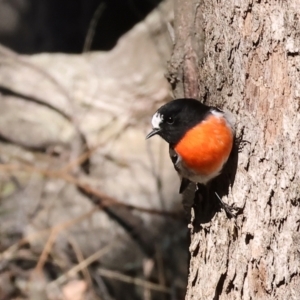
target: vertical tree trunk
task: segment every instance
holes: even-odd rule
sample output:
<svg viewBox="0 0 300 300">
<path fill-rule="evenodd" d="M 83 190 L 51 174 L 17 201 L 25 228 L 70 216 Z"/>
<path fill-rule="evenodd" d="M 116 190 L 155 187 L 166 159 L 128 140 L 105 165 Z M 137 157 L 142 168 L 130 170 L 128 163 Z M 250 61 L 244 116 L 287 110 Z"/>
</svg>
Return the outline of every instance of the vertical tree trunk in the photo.
<svg viewBox="0 0 300 300">
<path fill-rule="evenodd" d="M 243 208 L 242 214 L 238 216 L 236 220 L 228 219 L 223 211 L 216 214 L 210 222 L 201 225 L 199 230 L 195 230 L 195 224 L 191 224 L 190 269 L 186 300 L 223 299 L 300 299 L 300 202 L 299 198 L 300 190 L 300 11 L 300 0 L 281 1 L 269 0 L 262 1 L 240 0 L 176 0 L 174 29 L 175 33 L 175 46 L 169 68 L 171 82 L 173 83 L 175 96 L 197 97 L 206 103 L 231 110 L 237 117 L 237 135 L 243 134 L 243 138 L 250 142 L 245 144 L 238 157 L 238 167 L 234 183 L 225 201 Z"/>
</svg>

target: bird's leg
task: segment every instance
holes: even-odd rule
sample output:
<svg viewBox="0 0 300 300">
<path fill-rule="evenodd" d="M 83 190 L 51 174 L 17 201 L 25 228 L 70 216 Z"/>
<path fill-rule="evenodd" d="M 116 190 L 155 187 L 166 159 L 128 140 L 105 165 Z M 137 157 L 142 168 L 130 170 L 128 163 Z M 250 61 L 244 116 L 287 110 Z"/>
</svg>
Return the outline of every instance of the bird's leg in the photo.
<svg viewBox="0 0 300 300">
<path fill-rule="evenodd" d="M 221 198 L 217 193 L 216 191 L 215 194 L 218 200 L 219 200 L 219 204 L 225 211 L 228 216 L 230 216 L 230 218 L 236 218 L 236 214 L 237 212 L 235 208 L 231 206 L 224 202 Z"/>
<path fill-rule="evenodd" d="M 194 204 L 197 205 L 199 203 L 201 203 L 206 200 L 207 196 L 207 192 L 206 188 L 202 185 L 201 185 L 198 183 L 196 183 L 195 193 L 194 198 Z"/>
<path fill-rule="evenodd" d="M 210 186 L 197 183 L 196 186 L 194 198 L 194 207 L 197 212 L 198 221 L 201 223 L 205 223 L 209 221 L 210 220 L 213 209 L 214 202 L 209 200 L 209 187 Z"/>
<path fill-rule="evenodd" d="M 209 201 L 209 187 L 205 185 L 197 183 L 196 186 L 194 198 L 194 205 L 200 207 L 203 212 L 207 212 L 208 208 L 209 209 L 211 201 Z"/>
<path fill-rule="evenodd" d="M 181 194 L 184 192 L 191 182 L 189 179 L 182 177 L 181 183 L 179 191 L 180 195 Z"/>
</svg>

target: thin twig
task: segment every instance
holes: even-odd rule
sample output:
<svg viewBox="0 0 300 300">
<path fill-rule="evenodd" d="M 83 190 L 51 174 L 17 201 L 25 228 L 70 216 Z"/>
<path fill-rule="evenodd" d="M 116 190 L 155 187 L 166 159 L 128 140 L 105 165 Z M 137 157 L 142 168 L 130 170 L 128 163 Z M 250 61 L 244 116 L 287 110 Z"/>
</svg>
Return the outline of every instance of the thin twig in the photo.
<svg viewBox="0 0 300 300">
<path fill-rule="evenodd" d="M 44 230 L 37 232 L 34 233 L 24 238 L 23 238 L 16 243 L 11 246 L 3 252 L 1 253 L 0 254 L 0 261 L 10 260 L 14 258 L 14 253 L 22 246 L 29 243 L 31 241 L 33 241 L 42 236 L 48 234 L 52 230 L 50 229 L 44 229 Z"/>
<path fill-rule="evenodd" d="M 82 189 L 87 193 L 97 197 L 100 201 L 98 204 L 99 208 L 102 208 L 112 206 L 121 206 L 131 210 L 135 210 L 151 214 L 167 216 L 175 218 L 179 217 L 177 213 L 168 212 L 154 209 L 150 209 L 134 205 L 124 203 L 92 187 L 88 184 L 83 182 L 75 177 L 69 174 L 58 171 L 49 170 L 45 169 L 37 168 L 33 166 L 22 164 L 18 165 L 10 164 L 4 164 L 0 166 L 0 171 L 10 172 L 17 171 L 25 171 L 29 172 L 42 174 L 44 176 L 57 179 L 61 179 L 69 183 L 71 183 Z"/>
<path fill-rule="evenodd" d="M 11 58 L 11 61 L 14 63 L 18 62 L 26 67 L 27 67 L 35 71 L 43 76 L 56 87 L 59 91 L 68 101 L 69 105 L 72 105 L 73 101 L 73 100 L 68 91 L 58 80 L 43 68 L 31 62 L 12 50 L 0 44 L 0 52 L 9 58 Z M 41 104 L 47 105 L 53 108 L 58 112 L 59 112 L 65 117 L 69 120 L 73 121 L 71 114 L 69 114 L 65 111 L 63 111 L 53 106 L 45 101 L 46 102 L 41 102 Z"/>
<path fill-rule="evenodd" d="M 90 22 L 87 34 L 85 40 L 83 49 L 83 53 L 87 52 L 91 49 L 91 45 L 95 34 L 97 24 L 99 20 L 101 15 L 103 12 L 105 8 L 105 3 L 103 2 L 101 3 L 100 3 L 92 17 L 91 21 Z"/>
<path fill-rule="evenodd" d="M 60 232 L 80 222 L 89 217 L 95 212 L 97 211 L 97 208 L 94 208 L 86 213 L 85 213 L 78 217 L 55 226 L 51 229 L 51 232 L 46 244 L 41 254 L 38 262 L 35 268 L 36 272 L 41 272 L 47 259 L 49 254 L 51 251 L 56 238 Z"/>
<path fill-rule="evenodd" d="M 79 272 L 91 264 L 99 259 L 104 255 L 107 254 L 116 243 L 116 242 L 120 240 L 114 239 L 113 241 L 84 260 L 56 279 L 48 284 L 48 286 L 53 285 L 60 285 L 62 284 L 69 278 L 76 275 Z"/>
<path fill-rule="evenodd" d="M 159 283 L 164 286 L 166 283 L 165 273 L 164 262 L 161 247 L 157 246 L 156 249 L 156 260 L 157 264 L 158 280 Z"/>
<path fill-rule="evenodd" d="M 71 161 L 60 169 L 60 172 L 64 173 L 68 173 L 69 172 L 74 168 L 83 164 L 86 160 L 90 158 L 98 148 L 100 145 L 93 147 L 78 156 L 78 157 Z"/>
<path fill-rule="evenodd" d="M 165 286 L 158 284 L 153 283 L 142 279 L 122 274 L 118 272 L 106 269 L 100 268 L 98 268 L 97 271 L 101 276 L 125 282 L 130 284 L 134 284 L 141 287 L 164 293 L 171 294 L 171 289 Z"/>
<path fill-rule="evenodd" d="M 77 259 L 79 264 L 83 262 L 84 261 L 84 257 L 82 252 L 76 240 L 70 235 L 67 236 L 68 241 L 72 247 Z M 82 271 L 83 276 L 91 289 L 92 285 L 93 287 L 92 279 L 88 269 L 86 265 L 81 271 Z"/>
</svg>

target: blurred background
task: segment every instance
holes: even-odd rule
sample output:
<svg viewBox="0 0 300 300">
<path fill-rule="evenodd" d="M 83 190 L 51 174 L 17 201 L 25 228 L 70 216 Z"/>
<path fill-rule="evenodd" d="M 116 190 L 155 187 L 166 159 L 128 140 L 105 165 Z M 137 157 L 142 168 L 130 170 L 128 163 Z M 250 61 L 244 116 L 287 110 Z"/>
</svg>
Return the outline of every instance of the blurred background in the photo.
<svg viewBox="0 0 300 300">
<path fill-rule="evenodd" d="M 89 50 L 102 50 L 109 51 L 115 46 L 119 38 L 136 24 L 141 21 L 152 11 L 157 7 L 161 0 L 147 0 L 143 1 L 135 0 L 87 0 L 67 0 L 63 1 L 55 0 L 2 0 L 0 3 L 0 29 L 1 43 L 11 48 L 20 53 L 30 54 L 44 52 L 52 52 L 81 53 L 93 18 L 96 19 L 93 42 Z"/>
<path fill-rule="evenodd" d="M 167 144 L 157 137 L 145 142 L 145 136 L 151 128 L 151 116 L 158 107 L 172 98 L 171 89 L 166 78 L 168 61 L 172 50 L 173 1 L 141 0 L 1 0 L 0 5 L 0 270 L 0 300 L 19 299 L 81 300 L 85 299 L 122 300 L 156 299 L 169 300 L 184 299 L 188 266 L 187 220 L 178 193 L 179 181 L 168 156 Z"/>
</svg>

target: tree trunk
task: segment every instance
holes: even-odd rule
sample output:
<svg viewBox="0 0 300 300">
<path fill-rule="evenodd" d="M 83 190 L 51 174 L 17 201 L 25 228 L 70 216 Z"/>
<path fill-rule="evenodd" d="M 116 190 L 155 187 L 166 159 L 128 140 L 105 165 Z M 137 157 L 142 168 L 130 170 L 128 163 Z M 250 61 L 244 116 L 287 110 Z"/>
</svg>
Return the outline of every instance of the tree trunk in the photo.
<svg viewBox="0 0 300 300">
<path fill-rule="evenodd" d="M 300 299 L 300 211 L 299 207 L 300 179 L 300 113 L 300 0 L 283 1 L 217 0 L 176 0 L 174 29 L 175 33 L 175 45 L 169 68 L 170 77 L 176 97 L 196 97 L 208 104 L 232 111 L 237 117 L 237 134 L 247 141 L 238 155 L 238 165 L 234 183 L 224 201 L 242 208 L 242 212 L 235 220 L 227 218 L 224 211 L 217 212 L 209 222 L 201 224 L 197 231 L 195 222 L 191 222 L 190 268 L 186 300 L 223 299 Z"/>
</svg>

